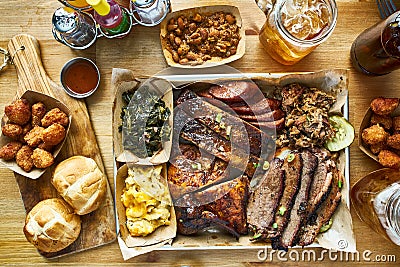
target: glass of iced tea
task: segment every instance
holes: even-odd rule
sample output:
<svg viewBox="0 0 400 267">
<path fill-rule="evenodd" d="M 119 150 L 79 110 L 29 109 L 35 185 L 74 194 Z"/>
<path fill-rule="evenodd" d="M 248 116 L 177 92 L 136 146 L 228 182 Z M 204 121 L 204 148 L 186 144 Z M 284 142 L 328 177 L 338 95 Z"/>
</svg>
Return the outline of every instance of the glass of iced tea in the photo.
<svg viewBox="0 0 400 267">
<path fill-rule="evenodd" d="M 337 16 L 337 8 L 335 0 L 277 0 L 273 8 L 269 13 L 266 21 L 260 32 L 259 38 L 266 50 L 272 58 L 284 65 L 293 65 L 310 53 L 320 44 L 326 40 L 331 34 L 336 26 Z"/>
</svg>

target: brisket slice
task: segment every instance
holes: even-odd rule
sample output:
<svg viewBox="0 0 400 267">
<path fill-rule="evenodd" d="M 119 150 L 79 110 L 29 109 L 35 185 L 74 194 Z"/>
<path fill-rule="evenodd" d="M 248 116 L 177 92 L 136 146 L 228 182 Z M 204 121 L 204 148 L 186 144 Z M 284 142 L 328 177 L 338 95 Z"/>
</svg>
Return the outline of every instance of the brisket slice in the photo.
<svg viewBox="0 0 400 267">
<path fill-rule="evenodd" d="M 341 199 L 341 194 L 340 189 L 338 185 L 339 179 L 342 179 L 339 172 L 336 168 L 333 172 L 334 173 L 333 178 L 332 184 L 332 188 L 327 198 L 315 212 L 314 216 L 311 216 L 307 224 L 303 227 L 299 233 L 298 238 L 297 244 L 301 246 L 305 246 L 313 243 L 315 239 L 318 234 L 321 227 L 328 222 L 334 213 L 336 209 L 340 203 Z"/>
<path fill-rule="evenodd" d="M 325 161 L 319 161 L 315 176 L 310 189 L 310 200 L 308 204 L 307 210 L 307 214 L 312 215 L 320 205 L 325 199 L 329 193 L 331 186 L 333 176 L 332 171 L 334 162 L 329 159 Z"/>
<path fill-rule="evenodd" d="M 281 168 L 283 164 L 283 160 L 276 158 L 271 161 L 269 171 L 264 176 L 264 178 L 261 184 L 250 196 L 247 208 L 247 220 L 250 230 L 257 234 L 261 234 L 261 238 L 271 232 L 276 210 L 283 191 L 283 186 L 285 177 L 284 172 Z"/>
<path fill-rule="evenodd" d="M 297 152 L 292 153 L 293 157 L 289 163 L 288 156 L 285 160 L 282 168 L 285 172 L 285 179 L 284 190 L 275 214 L 274 222 L 275 222 L 277 227 L 273 229 L 273 231 L 269 233 L 266 238 L 272 239 L 277 237 L 281 235 L 288 222 L 290 214 L 290 211 L 292 207 L 301 182 L 300 178 L 303 165 L 303 161 L 301 155 Z M 280 215 L 279 209 L 281 208 L 286 210 Z"/>
<path fill-rule="evenodd" d="M 313 155 L 310 151 L 305 150 L 301 154 L 303 161 L 303 166 L 301 176 L 301 183 L 300 188 L 297 194 L 293 207 L 290 211 L 290 217 L 289 221 L 280 238 L 273 241 L 272 246 L 275 249 L 286 249 L 294 244 L 296 236 L 300 228 L 303 224 L 306 217 L 307 208 L 307 204 L 309 196 L 309 192 L 310 186 L 314 176 L 315 170 L 317 169 L 318 161 L 317 157 Z"/>
</svg>

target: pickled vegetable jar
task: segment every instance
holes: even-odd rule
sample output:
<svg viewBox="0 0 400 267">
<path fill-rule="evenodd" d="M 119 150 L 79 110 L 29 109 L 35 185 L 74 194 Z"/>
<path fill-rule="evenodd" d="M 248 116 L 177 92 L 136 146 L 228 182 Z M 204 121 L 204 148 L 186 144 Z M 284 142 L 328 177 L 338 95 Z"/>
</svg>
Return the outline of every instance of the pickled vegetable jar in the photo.
<svg viewBox="0 0 400 267">
<path fill-rule="evenodd" d="M 356 212 L 359 217 L 363 221 L 378 233 L 387 239 L 400 246 L 400 171 L 385 168 L 371 173 L 363 178 L 354 185 L 351 191 L 351 199 Z"/>
</svg>

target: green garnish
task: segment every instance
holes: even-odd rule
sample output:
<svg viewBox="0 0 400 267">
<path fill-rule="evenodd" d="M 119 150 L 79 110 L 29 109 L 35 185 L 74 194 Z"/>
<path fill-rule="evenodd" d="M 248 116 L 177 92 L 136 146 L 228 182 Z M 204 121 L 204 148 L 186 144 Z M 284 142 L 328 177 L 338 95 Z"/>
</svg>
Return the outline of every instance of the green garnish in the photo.
<svg viewBox="0 0 400 267">
<path fill-rule="evenodd" d="M 265 161 L 263 165 L 263 170 L 268 170 L 270 167 L 270 163 L 267 161 Z"/>
<path fill-rule="evenodd" d="M 342 186 L 342 181 L 340 179 L 338 182 L 338 188 L 340 188 L 341 190 Z"/>
<path fill-rule="evenodd" d="M 260 165 L 259 163 L 253 163 L 254 168 L 258 168 Z"/>
<path fill-rule="evenodd" d="M 228 127 L 227 125 L 226 131 L 226 135 L 229 137 L 231 133 L 231 128 L 233 127 L 229 125 Z"/>
<path fill-rule="evenodd" d="M 275 222 L 275 224 L 274 222 L 272 226 L 274 229 L 278 228 L 278 224 Z"/>
<path fill-rule="evenodd" d="M 332 217 L 328 222 L 321 227 L 319 231 L 321 233 L 325 232 L 331 228 L 333 222 Z"/>
<path fill-rule="evenodd" d="M 289 155 L 288 153 L 287 160 L 288 162 L 292 162 L 295 158 L 295 155 L 291 153 Z"/>
<path fill-rule="evenodd" d="M 227 128 L 226 127 L 224 122 L 221 122 L 220 124 L 220 128 L 223 129 Z"/>
<path fill-rule="evenodd" d="M 285 208 L 287 207 L 281 206 L 278 211 L 281 216 L 283 216 L 285 213 L 287 209 Z"/>
<path fill-rule="evenodd" d="M 261 237 L 263 235 L 260 233 L 255 234 L 252 238 L 253 239 L 257 239 Z"/>
</svg>

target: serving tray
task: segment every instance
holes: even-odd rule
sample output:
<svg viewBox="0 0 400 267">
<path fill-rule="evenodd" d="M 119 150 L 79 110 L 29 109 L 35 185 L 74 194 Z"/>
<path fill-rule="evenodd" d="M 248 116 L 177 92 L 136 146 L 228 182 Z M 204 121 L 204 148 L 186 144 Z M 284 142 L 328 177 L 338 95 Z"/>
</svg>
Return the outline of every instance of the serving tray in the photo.
<svg viewBox="0 0 400 267">
<path fill-rule="evenodd" d="M 341 113 L 344 117 L 348 119 L 348 100 L 347 96 L 348 80 L 348 71 L 339 69 L 308 73 L 278 73 L 274 74 L 268 73 L 227 73 L 227 68 L 223 67 L 205 71 L 199 72 L 192 70 L 179 73 L 179 70 L 173 69 L 168 69 L 158 74 L 157 77 L 165 79 L 171 82 L 174 86 L 175 91 L 185 88 L 188 85 L 198 82 L 207 82 L 211 83 L 222 80 L 243 79 L 251 79 L 263 88 L 273 89 L 277 86 L 281 86 L 292 83 L 300 83 L 310 87 L 315 87 L 325 90 L 333 90 L 338 93 L 338 100 L 333 108 L 335 112 Z M 334 215 L 331 229 L 317 237 L 317 242 L 309 247 L 322 247 L 328 249 L 333 249 L 349 251 L 355 251 L 356 245 L 352 227 L 352 221 L 349 209 L 349 150 L 347 147 L 340 155 L 339 167 L 345 178 L 345 182 L 342 189 L 342 201 Z M 262 242 L 250 242 L 249 236 L 241 236 L 238 241 L 230 235 L 217 229 L 212 228 L 192 236 L 185 236 L 178 234 L 171 245 L 166 245 L 156 250 L 197 250 L 220 249 L 263 249 L 267 247 L 271 247 L 270 243 Z M 113 69 L 113 80 L 116 73 L 124 73 L 125 78 L 130 77 L 140 81 L 139 76 L 128 70 Z M 119 163 L 115 161 L 115 168 L 119 167 Z M 120 196 L 120 192 L 115 192 L 116 197 Z"/>
<path fill-rule="evenodd" d="M 104 166 L 85 102 L 71 97 L 66 94 L 63 89 L 53 82 L 47 75 L 42 64 L 40 54 L 39 43 L 33 36 L 22 34 L 12 38 L 8 45 L 8 50 L 10 54 L 15 55 L 13 61 L 17 71 L 19 84 L 16 99 L 23 95 L 25 91 L 30 90 L 43 93 L 57 99 L 66 105 L 72 113 L 73 118 L 70 124 L 70 131 L 61 150 L 54 163 L 39 179 L 33 180 L 17 173 L 14 174 L 19 187 L 24 206 L 27 214 L 39 201 L 50 198 L 59 197 L 56 190 L 51 183 L 52 174 L 57 163 L 71 156 L 78 155 L 89 157 L 95 160 L 101 171 L 105 174 Z M 61 251 L 50 253 L 39 251 L 42 256 L 46 258 L 53 258 L 62 256 L 96 247 L 112 242 L 116 239 L 116 233 L 114 203 L 109 183 L 107 183 L 107 190 L 106 197 L 102 206 L 95 211 L 87 215 L 81 216 L 81 231 L 77 240 L 72 244 Z M 24 50 L 18 50 L 23 46 Z"/>
</svg>

